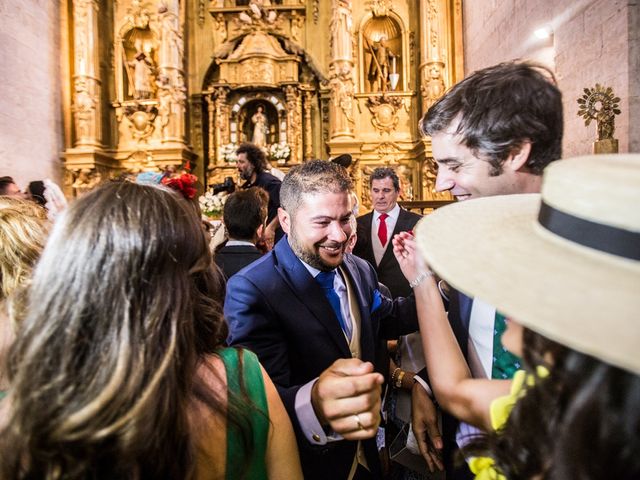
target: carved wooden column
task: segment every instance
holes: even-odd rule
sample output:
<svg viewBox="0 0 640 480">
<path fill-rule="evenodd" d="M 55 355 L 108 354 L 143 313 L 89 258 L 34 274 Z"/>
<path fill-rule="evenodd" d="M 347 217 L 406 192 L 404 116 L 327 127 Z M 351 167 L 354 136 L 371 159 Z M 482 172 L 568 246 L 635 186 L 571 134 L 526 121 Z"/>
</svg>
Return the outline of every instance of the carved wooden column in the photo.
<svg viewBox="0 0 640 480">
<path fill-rule="evenodd" d="M 353 58 L 352 49 L 352 17 L 351 0 L 333 0 L 332 7 L 332 16 L 330 24 L 331 32 L 330 44 L 331 60 L 329 70 L 330 100 L 330 121 L 331 129 L 330 134 L 331 140 L 343 137 L 354 138 L 353 128 L 355 123 L 353 118 L 354 102 Z"/>
<path fill-rule="evenodd" d="M 163 119 L 162 142 L 176 142 L 184 144 L 185 140 L 186 91 L 183 66 L 184 60 L 183 34 L 180 22 L 179 0 L 165 0 L 158 9 L 158 20 L 160 28 L 160 38 L 158 76 L 158 86 L 159 108 L 161 115 L 167 116 Z"/>
<path fill-rule="evenodd" d="M 98 50 L 98 0 L 73 0 L 74 65 L 72 110 L 74 119 L 75 133 L 74 148 L 89 147 L 102 148 L 101 115 L 101 83 L 99 75 Z"/>
<path fill-rule="evenodd" d="M 221 154 L 221 149 L 225 144 L 229 143 L 229 133 L 228 129 L 229 117 L 227 101 L 228 89 L 224 87 L 219 87 L 214 90 L 213 97 L 215 110 L 213 114 L 210 118 L 210 129 L 212 125 L 215 130 L 214 135 L 217 157 L 216 165 L 224 165 L 224 160 Z"/>
<path fill-rule="evenodd" d="M 220 165 L 222 161 L 221 155 L 216 155 L 216 149 L 217 147 L 219 152 L 219 146 L 216 142 L 215 131 L 215 101 L 212 93 L 206 93 L 205 98 L 207 109 L 207 120 L 208 129 L 207 127 L 208 143 L 208 153 L 209 165 Z"/>
<path fill-rule="evenodd" d="M 421 59 L 419 68 L 420 74 L 420 86 L 422 101 L 422 114 L 426 113 L 428 109 L 444 92 L 446 87 L 445 82 L 446 77 L 445 71 L 448 53 L 447 43 L 451 33 L 447 26 L 448 11 L 447 0 L 421 0 L 420 5 L 420 23 L 422 27 L 420 31 L 420 51 Z"/>
<path fill-rule="evenodd" d="M 291 150 L 290 162 L 296 163 L 302 160 L 302 144 L 300 140 L 302 137 L 302 104 L 300 92 L 296 87 L 289 85 L 284 88 L 287 116 L 287 142 Z"/>
<path fill-rule="evenodd" d="M 304 155 L 304 160 L 307 161 L 313 158 L 312 113 L 314 94 L 312 90 L 304 90 L 303 97 L 303 123 Z"/>
</svg>

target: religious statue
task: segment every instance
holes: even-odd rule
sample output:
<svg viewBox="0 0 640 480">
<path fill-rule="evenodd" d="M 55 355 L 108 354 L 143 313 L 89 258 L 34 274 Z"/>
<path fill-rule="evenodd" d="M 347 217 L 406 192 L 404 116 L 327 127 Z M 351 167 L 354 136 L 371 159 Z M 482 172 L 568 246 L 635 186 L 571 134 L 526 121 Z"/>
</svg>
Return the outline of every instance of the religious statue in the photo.
<svg viewBox="0 0 640 480">
<path fill-rule="evenodd" d="M 333 59 L 340 60 L 351 60 L 352 56 L 352 19 L 351 0 L 339 0 L 333 4 L 332 17 L 330 25 L 331 31 L 331 46 Z"/>
<path fill-rule="evenodd" d="M 267 146 L 267 142 L 268 126 L 267 118 L 263 111 L 263 107 L 261 105 L 257 107 L 257 112 L 252 116 L 251 120 L 254 125 L 253 129 L 252 142 L 259 147 L 263 147 Z"/>
<path fill-rule="evenodd" d="M 135 99 L 147 99 L 152 97 L 153 93 L 153 77 L 155 69 L 152 59 L 148 58 L 144 52 L 140 52 L 135 56 L 135 60 L 128 62 L 128 66 L 133 69 L 133 74 L 127 69 L 132 81 L 130 84 L 133 88 L 132 94 Z"/>
<path fill-rule="evenodd" d="M 388 90 L 390 74 L 396 74 L 396 60 L 397 56 L 393 53 L 387 45 L 387 38 L 383 34 L 375 45 L 369 45 L 372 57 L 369 67 L 368 76 L 371 86 L 371 90 L 384 92 Z"/>
</svg>

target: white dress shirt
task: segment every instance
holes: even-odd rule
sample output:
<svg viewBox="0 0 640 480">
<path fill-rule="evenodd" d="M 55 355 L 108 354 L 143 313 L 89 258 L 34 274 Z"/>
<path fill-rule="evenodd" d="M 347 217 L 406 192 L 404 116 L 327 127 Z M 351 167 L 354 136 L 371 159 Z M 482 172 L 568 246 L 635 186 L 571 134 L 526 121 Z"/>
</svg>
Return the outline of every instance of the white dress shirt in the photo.
<svg viewBox="0 0 640 480">
<path fill-rule="evenodd" d="M 376 265 L 379 265 L 387 248 L 391 243 L 392 235 L 400 213 L 400 207 L 397 203 L 389 212 L 386 212 L 388 216 L 385 221 L 387 229 L 387 243 L 383 246 L 380 241 L 378 234 L 381 212 L 373 211 L 371 238 L 373 251 Z"/>
</svg>

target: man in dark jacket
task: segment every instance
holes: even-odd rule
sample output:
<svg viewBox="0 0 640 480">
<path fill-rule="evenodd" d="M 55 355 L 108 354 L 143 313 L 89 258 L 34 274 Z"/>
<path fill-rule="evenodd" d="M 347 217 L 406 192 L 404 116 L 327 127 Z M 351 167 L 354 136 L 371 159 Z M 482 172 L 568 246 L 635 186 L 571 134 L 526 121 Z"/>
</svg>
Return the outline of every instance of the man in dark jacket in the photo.
<svg viewBox="0 0 640 480">
<path fill-rule="evenodd" d="M 252 188 L 247 190 L 237 191 L 228 197 L 224 207 L 223 220 L 229 239 L 226 243 L 215 255 L 215 260 L 227 279 L 246 266 L 261 257 L 263 253 L 255 246 L 263 236 L 267 214 L 268 194 L 262 188 Z"/>
</svg>

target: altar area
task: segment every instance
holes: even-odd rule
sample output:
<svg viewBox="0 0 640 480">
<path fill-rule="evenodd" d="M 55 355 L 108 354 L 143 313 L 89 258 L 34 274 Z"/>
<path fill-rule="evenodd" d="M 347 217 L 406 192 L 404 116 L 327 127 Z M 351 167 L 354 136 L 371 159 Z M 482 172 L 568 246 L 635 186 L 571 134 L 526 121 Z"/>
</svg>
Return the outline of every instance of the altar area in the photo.
<svg viewBox="0 0 640 480">
<path fill-rule="evenodd" d="M 403 201 L 445 201 L 450 197 L 434 192 L 435 171 L 429 139 L 420 137 L 418 121 L 429 106 L 462 76 L 461 0 L 120 0 L 112 3 L 95 0 L 64 0 L 66 39 L 62 47 L 69 61 L 63 68 L 64 117 L 69 130 L 64 151 L 65 187 L 69 195 L 77 195 L 102 181 L 125 173 L 190 168 L 207 185 L 221 182 L 227 177 L 237 178 L 234 150 L 242 142 L 251 141 L 265 148 L 273 166 L 285 171 L 295 164 L 314 158 L 328 159 L 348 152 L 354 159 L 349 169 L 364 208 L 369 208 L 368 177 L 377 166 L 395 166 L 401 180 Z"/>
</svg>

